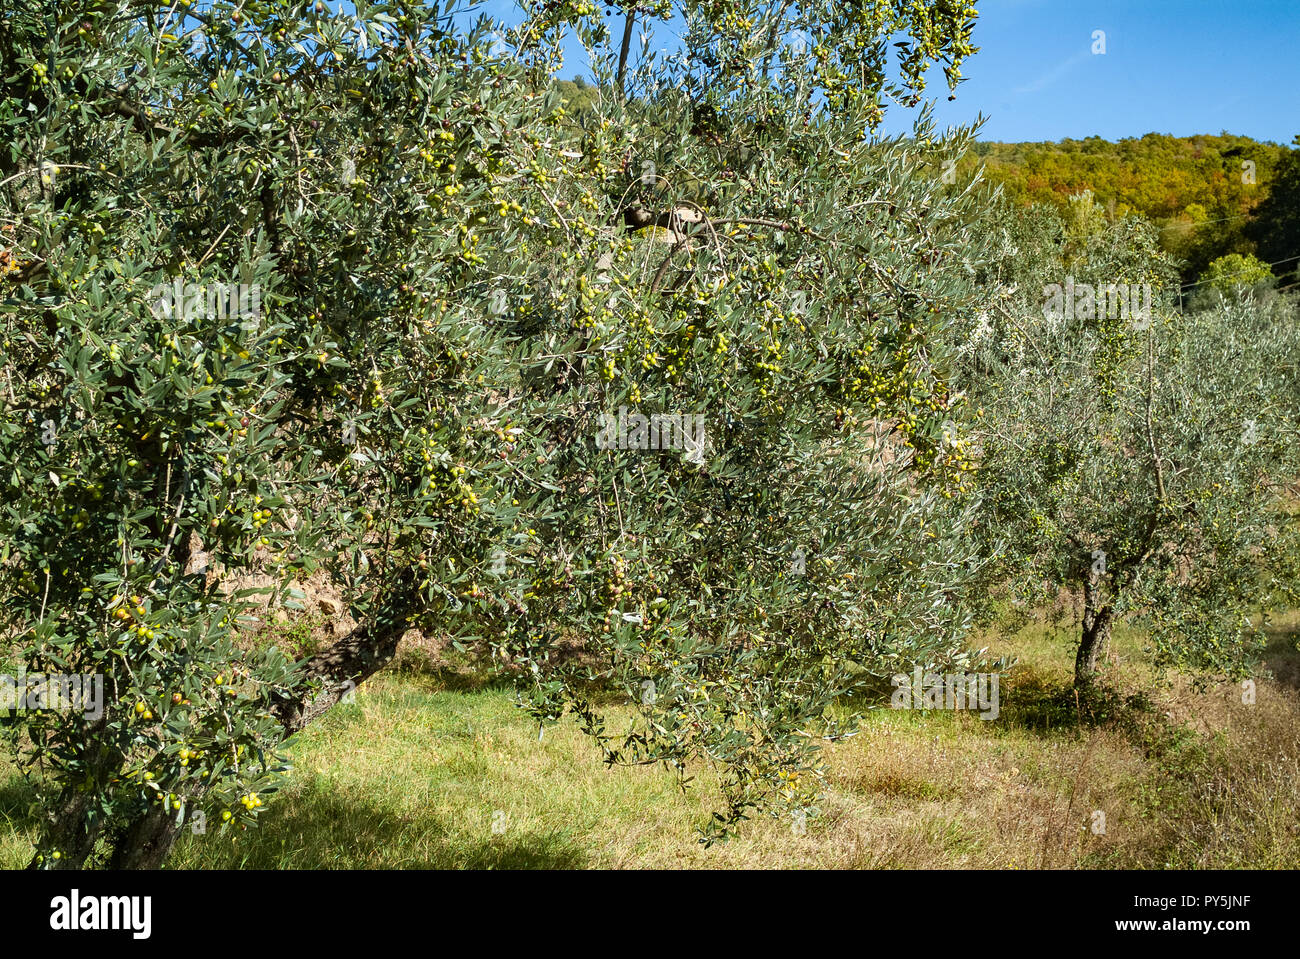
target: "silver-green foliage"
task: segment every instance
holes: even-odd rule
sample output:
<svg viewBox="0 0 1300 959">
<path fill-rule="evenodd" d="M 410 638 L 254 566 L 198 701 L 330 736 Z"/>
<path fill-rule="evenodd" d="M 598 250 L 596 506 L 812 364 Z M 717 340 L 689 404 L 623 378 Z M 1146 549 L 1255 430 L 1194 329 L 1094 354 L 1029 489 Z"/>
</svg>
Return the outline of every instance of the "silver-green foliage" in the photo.
<svg viewBox="0 0 1300 959">
<path fill-rule="evenodd" d="M 1300 329 L 1294 301 L 1240 301 L 1184 314 L 1177 309 L 1174 267 L 1157 250 L 1154 229 L 1132 217 L 1078 234 L 1055 227 L 1051 214 L 1039 212 L 1008 228 L 1016 254 L 988 278 L 995 287 L 995 316 L 968 354 L 969 389 L 986 411 L 977 439 L 987 548 L 1026 597 L 1065 587 L 1082 592 L 1085 618 L 1077 679 L 1086 681 L 1114 617 L 1133 613 L 1148 626 L 1158 660 L 1197 671 L 1237 675 L 1248 669 L 1261 636 L 1247 616 L 1276 597 L 1291 535 L 1283 488 L 1295 478 Z M 1097 285 L 1151 283 L 1154 295 L 1151 315 L 1065 315 L 1047 309 L 1048 287 L 1068 280 Z"/>
</svg>

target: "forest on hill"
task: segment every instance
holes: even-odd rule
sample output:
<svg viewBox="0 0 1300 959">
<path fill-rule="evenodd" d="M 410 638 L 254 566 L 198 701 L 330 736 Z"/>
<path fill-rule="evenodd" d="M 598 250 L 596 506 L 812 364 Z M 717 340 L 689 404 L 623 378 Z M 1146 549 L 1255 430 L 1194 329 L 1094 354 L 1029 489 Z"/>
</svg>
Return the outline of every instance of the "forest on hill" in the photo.
<svg viewBox="0 0 1300 959">
<path fill-rule="evenodd" d="M 1152 221 L 1160 230 L 1162 248 L 1182 261 L 1183 282 L 1194 282 L 1214 259 L 1231 254 L 1254 254 L 1266 263 L 1276 263 L 1297 254 L 1296 209 L 1300 165 L 1295 148 L 1226 133 L 1180 137 L 1154 133 L 1113 142 L 1094 137 L 1049 143 L 978 142 L 956 169 L 967 172 L 982 166 L 985 176 L 1018 205 L 1046 204 L 1066 213 L 1070 198 L 1089 190 L 1112 218 L 1136 213 Z M 1298 260 L 1291 259 L 1274 270 L 1274 276 L 1294 276 Z"/>
</svg>

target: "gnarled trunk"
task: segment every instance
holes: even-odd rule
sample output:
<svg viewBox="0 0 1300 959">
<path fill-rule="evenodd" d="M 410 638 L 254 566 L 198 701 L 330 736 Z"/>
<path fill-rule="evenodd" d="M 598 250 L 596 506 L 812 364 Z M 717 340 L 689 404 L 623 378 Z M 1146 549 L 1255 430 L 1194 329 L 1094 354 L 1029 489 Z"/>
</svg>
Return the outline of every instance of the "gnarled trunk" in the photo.
<svg viewBox="0 0 1300 959">
<path fill-rule="evenodd" d="M 1110 635 L 1113 613 L 1113 606 L 1111 601 L 1102 597 L 1100 589 L 1094 581 L 1090 580 L 1085 583 L 1085 603 L 1081 641 L 1076 655 L 1075 676 L 1075 688 L 1083 688 L 1091 684 L 1096 675 L 1099 661 L 1104 657 Z"/>
<path fill-rule="evenodd" d="M 93 792 L 84 792 L 73 786 L 65 787 L 49 812 L 40 847 L 28 864 L 27 869 L 83 869 L 93 854 L 106 824 L 96 810 Z M 106 711 L 86 730 L 79 757 L 85 762 L 94 781 L 103 781 L 121 765 L 122 757 L 115 749 L 100 746 L 96 741 L 108 724 L 109 718 Z"/>
<path fill-rule="evenodd" d="M 334 646 L 305 663 L 303 669 L 304 676 L 320 683 L 320 690 L 310 698 L 305 696 L 282 704 L 279 713 L 286 739 L 298 732 L 338 702 L 361 683 L 391 661 L 406 627 L 404 606 L 400 612 L 395 611 L 372 622 L 360 625 Z M 165 862 L 184 827 L 174 814 L 152 806 L 130 823 L 114 850 L 109 865 L 115 869 L 158 869 Z M 75 812 L 68 821 L 71 826 L 82 818 Z"/>
<path fill-rule="evenodd" d="M 180 834 L 181 828 L 176 816 L 152 807 L 132 822 L 114 850 L 109 865 L 111 869 L 159 869 L 166 859 Z"/>
<path fill-rule="evenodd" d="M 98 829 L 93 826 L 90 813 L 92 795 L 65 789 L 50 817 L 51 825 L 45 832 L 43 847 L 48 850 L 49 860 L 45 860 L 46 854 L 37 851 L 29 862 L 27 869 L 47 868 L 54 869 L 82 869 L 94 850 L 98 837 Z M 58 859 L 53 857 L 54 851 L 58 851 Z"/>
</svg>

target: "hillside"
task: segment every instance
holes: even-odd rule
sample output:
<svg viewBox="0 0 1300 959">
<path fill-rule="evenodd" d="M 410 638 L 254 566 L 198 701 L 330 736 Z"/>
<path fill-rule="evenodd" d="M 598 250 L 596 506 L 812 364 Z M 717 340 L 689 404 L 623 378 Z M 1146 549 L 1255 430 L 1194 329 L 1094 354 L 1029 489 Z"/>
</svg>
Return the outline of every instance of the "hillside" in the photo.
<svg viewBox="0 0 1300 959">
<path fill-rule="evenodd" d="M 1136 212 L 1160 225 L 1165 249 L 1186 262 L 1183 271 L 1185 281 L 1200 274 L 1211 260 L 1229 253 L 1257 253 L 1268 262 L 1288 252 L 1267 241 L 1273 216 L 1267 201 L 1275 185 L 1294 169 L 1296 149 L 1229 134 L 1177 137 L 1153 133 L 1112 143 L 1097 137 L 1057 142 L 979 143 L 957 168 L 970 174 L 982 164 L 986 177 L 1018 204 L 1046 203 L 1064 212 L 1070 196 L 1089 190 L 1114 217 Z M 1295 272 L 1294 261 L 1283 265 L 1279 274 Z"/>
</svg>

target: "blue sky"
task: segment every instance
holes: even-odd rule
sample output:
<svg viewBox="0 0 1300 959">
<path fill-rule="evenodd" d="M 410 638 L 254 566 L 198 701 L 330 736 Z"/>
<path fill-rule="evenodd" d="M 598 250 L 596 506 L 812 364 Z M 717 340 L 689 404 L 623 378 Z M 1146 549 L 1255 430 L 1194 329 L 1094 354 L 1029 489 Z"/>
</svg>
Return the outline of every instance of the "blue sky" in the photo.
<svg viewBox="0 0 1300 959">
<path fill-rule="evenodd" d="M 936 115 L 942 125 L 968 121 L 981 111 L 990 119 L 980 138 L 1005 141 L 1048 140 L 1096 135 L 1110 140 L 1152 132 L 1180 135 L 1229 132 L 1288 144 L 1300 131 L 1300 0 L 982 0 L 974 38 L 981 51 L 962 68 L 969 79 L 958 87 L 956 102 L 947 102 L 941 73 L 936 71 L 927 92 L 939 98 Z M 1105 31 L 1105 54 L 1093 54 L 1093 31 Z"/>
<path fill-rule="evenodd" d="M 980 138 L 1006 141 L 1049 140 L 1096 135 L 1110 140 L 1152 132 L 1185 135 L 1225 131 L 1288 144 L 1300 131 L 1300 0 L 975 0 L 979 10 L 974 39 L 982 51 L 965 63 L 956 101 L 949 103 L 941 71 L 934 70 L 926 93 L 937 100 L 936 116 L 941 126 L 972 121 L 981 111 L 988 119 Z M 514 21 L 513 2 L 481 3 L 478 10 Z M 571 47 L 563 75 L 585 74 L 583 53 Z M 885 132 L 899 132 L 911 125 L 905 110 L 893 108 Z M 1105 53 L 1092 53 L 1097 30 L 1104 31 Z"/>
</svg>

